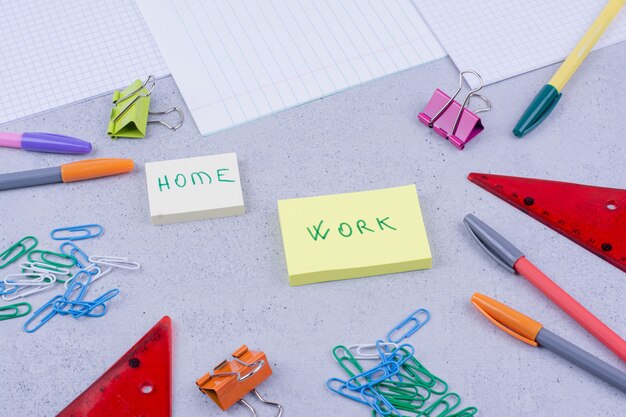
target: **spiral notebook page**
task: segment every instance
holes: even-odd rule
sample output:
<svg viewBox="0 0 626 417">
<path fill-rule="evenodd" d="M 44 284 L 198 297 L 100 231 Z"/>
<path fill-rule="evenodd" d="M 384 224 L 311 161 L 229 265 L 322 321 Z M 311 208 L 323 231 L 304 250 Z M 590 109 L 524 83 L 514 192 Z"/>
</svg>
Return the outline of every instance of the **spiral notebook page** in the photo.
<svg viewBox="0 0 626 417">
<path fill-rule="evenodd" d="M 469 1 L 447 0 L 413 0 L 422 15 L 457 67 L 461 69 L 472 69 L 480 73 L 486 84 L 492 83 L 561 61 L 570 53 L 606 4 L 606 0 L 499 0 L 481 0 Z M 626 40 L 626 11 L 622 10 L 613 21 L 596 45 L 596 50 Z M 476 80 L 468 78 L 472 83 Z"/>
<path fill-rule="evenodd" d="M 330 0 L 311 1 L 307 0 L 222 1 L 214 0 L 137 0 L 139 5 L 177 83 L 201 133 L 208 134 L 252 120 L 445 56 L 445 53 L 424 22 L 410 0 L 344 0 L 339 2 Z"/>
<path fill-rule="evenodd" d="M 143 79 L 149 74 L 160 76 L 168 74 L 168 69 L 135 3 L 128 0 L 68 0 L 48 1 L 26 0 L 2 0 L 0 10 L 3 19 L 0 28 L 0 123 L 9 121 L 82 100 L 126 86 L 136 79 Z"/>
</svg>

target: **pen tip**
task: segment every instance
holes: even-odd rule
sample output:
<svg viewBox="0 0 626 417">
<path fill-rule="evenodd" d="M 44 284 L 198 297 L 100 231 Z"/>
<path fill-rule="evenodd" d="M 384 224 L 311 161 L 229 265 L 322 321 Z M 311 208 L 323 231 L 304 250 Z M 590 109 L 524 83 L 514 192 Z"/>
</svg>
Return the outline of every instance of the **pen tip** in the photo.
<svg viewBox="0 0 626 417">
<path fill-rule="evenodd" d="M 516 128 L 512 131 L 516 137 L 520 138 L 525 135 L 526 132 Z"/>
</svg>

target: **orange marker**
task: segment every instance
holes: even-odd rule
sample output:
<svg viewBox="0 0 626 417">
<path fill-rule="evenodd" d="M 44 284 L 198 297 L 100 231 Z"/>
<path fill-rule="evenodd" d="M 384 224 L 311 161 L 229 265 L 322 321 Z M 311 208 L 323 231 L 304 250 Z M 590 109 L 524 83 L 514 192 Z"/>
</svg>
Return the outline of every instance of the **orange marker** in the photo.
<svg viewBox="0 0 626 417">
<path fill-rule="evenodd" d="M 532 346 L 542 346 L 558 354 L 578 366 L 621 390 L 626 393 L 626 374 L 576 346 L 544 328 L 542 324 L 503 304 L 482 294 L 476 293 L 471 298 L 472 304 L 495 325 L 510 335 Z"/>
<path fill-rule="evenodd" d="M 134 167 L 133 161 L 129 159 L 108 158 L 106 159 L 96 159 L 86 160 L 65 164 L 59 167 L 48 168 L 4 174 L 0 174 L 0 191 L 17 188 L 54 183 L 79 181 L 120 174 L 132 171 Z"/>
<path fill-rule="evenodd" d="M 503 237 L 475 216 L 469 213 L 465 218 L 464 222 L 476 240 L 487 253 L 503 267 L 513 273 L 518 273 L 523 276 L 555 304 L 565 312 L 602 343 L 614 352 L 622 361 L 626 361 L 626 341 L 605 324 L 542 272 L 535 266 L 514 246 Z"/>
</svg>

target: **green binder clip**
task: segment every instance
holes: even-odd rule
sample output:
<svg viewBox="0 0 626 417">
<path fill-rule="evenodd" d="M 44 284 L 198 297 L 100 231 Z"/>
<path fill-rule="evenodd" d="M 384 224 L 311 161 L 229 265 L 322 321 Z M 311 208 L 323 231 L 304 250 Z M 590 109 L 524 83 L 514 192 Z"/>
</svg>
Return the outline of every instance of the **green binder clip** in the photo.
<svg viewBox="0 0 626 417">
<path fill-rule="evenodd" d="M 120 91 L 114 91 L 112 100 L 114 105 L 111 111 L 107 134 L 114 140 L 120 137 L 135 138 L 141 138 L 145 137 L 147 124 L 152 123 L 157 123 L 175 131 L 182 126 L 184 117 L 182 112 L 177 106 L 162 112 L 149 112 L 150 96 L 156 84 L 156 80 L 153 75 L 149 75 L 146 81 L 142 83 L 141 80 L 137 80 L 125 89 Z M 148 120 L 148 115 L 165 115 L 176 111 L 180 117 L 179 122 L 173 126 L 161 120 Z"/>
</svg>

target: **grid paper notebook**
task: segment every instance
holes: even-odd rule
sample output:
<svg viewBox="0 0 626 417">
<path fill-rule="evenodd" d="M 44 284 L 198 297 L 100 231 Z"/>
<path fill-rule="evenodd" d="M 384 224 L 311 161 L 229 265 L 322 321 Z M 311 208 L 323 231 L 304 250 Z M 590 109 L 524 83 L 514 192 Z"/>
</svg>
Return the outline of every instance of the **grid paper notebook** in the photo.
<svg viewBox="0 0 626 417">
<path fill-rule="evenodd" d="M 161 76 L 168 74 L 168 69 L 135 3 L 129 0 L 59 0 L 55 1 L 19 0 L 2 0 L 0 7 L 2 22 L 0 26 L 0 123 L 5 122 L 85 99 L 126 86 L 138 78 L 144 79 L 150 74 Z M 102 123 L 105 130 L 109 115 L 103 115 Z"/>
<path fill-rule="evenodd" d="M 413 0 L 422 15 L 455 64 L 460 69 L 473 69 L 481 75 L 486 85 L 564 60 L 581 38 L 606 4 L 606 0 L 479 0 L 469 1 L 447 0 Z M 626 40 L 626 11 L 622 10 L 607 29 L 596 45 L 596 49 Z M 475 87 L 475 78 L 471 76 L 466 79 Z"/>
<path fill-rule="evenodd" d="M 445 56 L 444 51 L 426 25 L 410 0 L 315 0 L 233 0 L 228 2 L 216 0 L 137 0 L 140 7 L 201 133 L 210 134 L 249 121 Z"/>
</svg>

